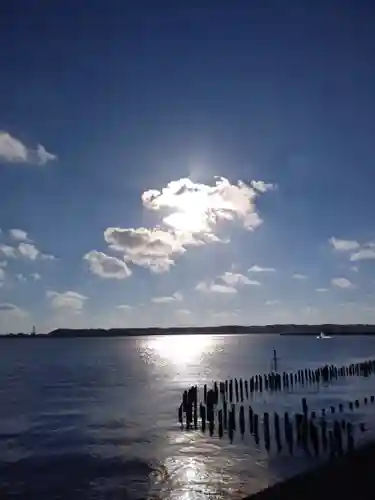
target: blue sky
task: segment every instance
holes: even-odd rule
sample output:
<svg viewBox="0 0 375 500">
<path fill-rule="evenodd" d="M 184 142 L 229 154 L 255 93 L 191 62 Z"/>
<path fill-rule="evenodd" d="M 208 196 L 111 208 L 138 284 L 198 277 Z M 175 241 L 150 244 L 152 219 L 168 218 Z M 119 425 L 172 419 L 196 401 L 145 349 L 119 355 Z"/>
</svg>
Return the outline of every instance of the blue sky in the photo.
<svg viewBox="0 0 375 500">
<path fill-rule="evenodd" d="M 75 1 L 53 2 L 16 0 L 0 6 L 1 79 L 0 86 L 0 331 L 31 330 L 33 323 L 43 332 L 59 326 L 82 327 L 218 324 L 260 324 L 292 322 L 375 322 L 374 132 L 375 124 L 374 8 L 372 2 L 314 1 L 163 1 L 163 8 L 150 1 Z"/>
</svg>

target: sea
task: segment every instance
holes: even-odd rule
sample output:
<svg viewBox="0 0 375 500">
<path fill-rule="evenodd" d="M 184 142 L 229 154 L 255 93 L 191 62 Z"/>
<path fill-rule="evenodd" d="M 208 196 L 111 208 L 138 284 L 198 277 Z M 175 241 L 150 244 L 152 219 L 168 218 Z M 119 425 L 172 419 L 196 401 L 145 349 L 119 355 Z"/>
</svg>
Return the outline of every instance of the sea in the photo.
<svg viewBox="0 0 375 500">
<path fill-rule="evenodd" d="M 272 447 L 269 452 L 247 432 L 243 437 L 236 435 L 232 444 L 225 435 L 222 439 L 197 430 L 181 430 L 177 415 L 183 390 L 192 385 L 201 385 L 237 377 L 247 379 L 254 375 L 269 372 L 272 368 L 273 348 L 277 354 L 279 371 L 294 371 L 330 364 L 342 365 L 375 357 L 375 337 L 354 336 L 319 339 L 314 337 L 263 335 L 176 335 L 120 338 L 54 339 L 50 338 L 18 339 L 4 339 L 0 341 L 0 498 L 38 500 L 66 499 L 73 500 L 99 499 L 112 500 L 134 500 L 155 499 L 166 500 L 241 499 L 313 466 L 325 459 L 297 451 L 292 457 L 284 448 L 280 452 Z M 358 445 L 373 437 L 372 424 L 375 405 L 362 405 L 352 413 L 348 408 L 348 402 L 375 394 L 373 378 L 351 377 L 336 380 L 329 384 L 314 384 L 276 393 L 265 392 L 254 394 L 249 402 L 260 415 L 264 412 L 300 412 L 301 398 L 306 397 L 309 407 L 318 411 L 343 402 L 345 408 L 342 416 L 356 424 L 366 423 L 365 431 L 354 436 Z"/>
</svg>

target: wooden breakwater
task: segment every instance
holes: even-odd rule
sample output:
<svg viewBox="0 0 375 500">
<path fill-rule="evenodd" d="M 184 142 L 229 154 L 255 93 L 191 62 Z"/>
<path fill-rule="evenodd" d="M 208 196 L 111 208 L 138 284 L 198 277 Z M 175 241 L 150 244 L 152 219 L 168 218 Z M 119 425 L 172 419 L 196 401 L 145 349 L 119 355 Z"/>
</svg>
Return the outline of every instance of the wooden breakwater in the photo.
<svg viewBox="0 0 375 500">
<path fill-rule="evenodd" d="M 296 447 L 303 449 L 306 453 L 318 455 L 322 453 L 337 457 L 354 448 L 354 424 L 344 417 L 344 409 L 353 412 L 362 405 L 375 404 L 374 395 L 348 402 L 345 408 L 343 403 L 322 409 L 318 417 L 316 410 L 310 412 L 306 398 L 301 398 L 301 411 L 295 414 L 273 412 L 271 416 L 267 411 L 259 415 L 250 404 L 246 403 L 254 393 L 288 391 L 294 386 L 314 384 L 328 384 L 340 378 L 360 376 L 369 377 L 375 373 L 375 360 L 369 360 L 364 362 L 342 366 L 327 365 L 314 369 L 305 368 L 294 373 L 276 372 L 253 376 L 249 379 L 233 379 L 214 383 L 212 388 L 203 385 L 203 391 L 193 386 L 183 392 L 182 401 L 178 409 L 178 419 L 182 429 L 194 429 L 221 438 L 226 434 L 232 443 L 236 434 L 243 438 L 246 432 L 252 435 L 257 445 L 263 444 L 268 452 L 272 448 L 280 452 L 285 446 L 292 455 Z M 357 426 L 360 432 L 365 432 L 365 426 L 363 422 Z"/>
</svg>

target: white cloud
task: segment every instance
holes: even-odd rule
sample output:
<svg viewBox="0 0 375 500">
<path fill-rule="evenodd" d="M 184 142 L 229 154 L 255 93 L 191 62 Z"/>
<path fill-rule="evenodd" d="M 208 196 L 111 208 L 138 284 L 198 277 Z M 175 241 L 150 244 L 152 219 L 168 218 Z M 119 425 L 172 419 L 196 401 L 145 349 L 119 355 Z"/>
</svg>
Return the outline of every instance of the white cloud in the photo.
<svg viewBox="0 0 375 500">
<path fill-rule="evenodd" d="M 129 305 L 125 304 L 120 304 L 122 305 L 118 305 L 117 304 L 116 309 L 123 311 L 128 311 L 133 309 L 133 307 Z"/>
<path fill-rule="evenodd" d="M 359 270 L 357 266 L 352 266 L 350 267 L 351 271 L 355 272 L 359 272 L 357 271 Z"/>
<path fill-rule="evenodd" d="M 10 237 L 14 240 L 19 241 L 26 241 L 28 240 L 28 236 L 27 232 L 20 229 L 13 229 L 9 230 Z"/>
<path fill-rule="evenodd" d="M 364 248 L 351 255 L 350 260 L 354 262 L 355 261 L 374 259 L 375 259 L 375 250 L 370 248 Z"/>
<path fill-rule="evenodd" d="M 0 266 L 0 280 L 4 280 L 5 278 L 5 272 Z"/>
<path fill-rule="evenodd" d="M 135 229 L 107 228 L 104 233 L 105 240 L 114 250 L 123 252 L 125 260 L 140 266 L 149 268 L 155 273 L 168 271 L 173 264 L 175 256 L 180 255 L 186 252 L 185 245 L 196 245 L 199 243 L 189 236 L 159 229 L 151 229 L 141 228 Z"/>
<path fill-rule="evenodd" d="M 225 282 L 227 285 L 231 286 L 242 285 L 240 284 L 247 285 L 253 285 L 257 286 L 262 284 L 260 282 L 255 280 L 251 280 L 247 277 L 239 273 L 226 272 L 217 279 L 219 279 Z"/>
<path fill-rule="evenodd" d="M 50 161 L 56 160 L 57 156 L 48 152 L 45 148 L 45 147 L 39 144 L 38 143 L 37 149 L 34 153 L 34 156 L 36 153 L 37 160 L 40 165 L 44 165 Z"/>
<path fill-rule="evenodd" d="M 168 303 L 182 301 L 183 299 L 183 297 L 181 293 L 179 292 L 175 292 L 173 295 L 169 296 L 164 296 L 156 297 L 152 298 L 152 302 L 155 303 Z"/>
<path fill-rule="evenodd" d="M 18 251 L 21 256 L 30 260 L 36 260 L 40 253 L 39 251 L 34 244 L 28 243 L 20 243 L 18 246 Z"/>
<path fill-rule="evenodd" d="M 5 257 L 12 258 L 17 258 L 17 251 L 15 248 L 5 244 L 0 244 L 0 253 L 2 253 Z"/>
<path fill-rule="evenodd" d="M 303 280 L 307 279 L 307 276 L 303 274 L 298 273 L 294 273 L 292 277 L 293 277 L 293 279 L 299 280 Z"/>
<path fill-rule="evenodd" d="M 7 261 L 0 261 L 0 268 L 2 268 L 7 267 L 8 263 Z"/>
<path fill-rule="evenodd" d="M 360 245 L 357 241 L 353 240 L 348 240 L 340 239 L 333 237 L 331 237 L 329 241 L 331 245 L 335 250 L 340 251 L 352 251 L 357 249 L 361 246 Z"/>
<path fill-rule="evenodd" d="M 276 305 L 280 304 L 280 300 L 276 299 L 271 299 L 273 300 L 268 300 L 264 303 L 269 306 Z"/>
<path fill-rule="evenodd" d="M 270 183 L 266 183 L 263 181 L 251 181 L 251 186 L 256 190 L 262 193 L 264 193 L 268 191 L 277 189 L 277 186 L 274 184 Z"/>
<path fill-rule="evenodd" d="M 255 200 L 258 194 L 254 188 L 239 180 L 236 184 L 231 184 L 225 177 L 217 178 L 214 186 L 192 182 L 191 180 L 186 178 L 171 182 L 160 191 L 154 189 L 143 192 L 142 201 L 146 208 L 157 211 L 162 210 L 173 211 L 172 215 L 167 215 L 163 222 L 177 230 L 188 231 L 193 234 L 213 231 L 217 222 L 237 219 L 242 222 L 246 229 L 252 230 L 259 226 L 262 221 L 255 209 Z"/>
<path fill-rule="evenodd" d="M 8 133 L 4 131 L 0 131 L 0 161 L 11 163 L 23 163 L 43 165 L 50 161 L 57 159 L 56 155 L 49 153 L 42 145 L 38 144 L 36 150 L 27 148 L 21 141 L 13 137 Z"/>
<path fill-rule="evenodd" d="M 253 265 L 252 267 L 248 269 L 248 272 L 259 272 L 257 273 L 266 272 L 273 272 L 277 271 L 273 268 L 267 267 L 262 267 L 257 265 Z"/>
<path fill-rule="evenodd" d="M 225 285 L 210 283 L 201 282 L 196 285 L 196 290 L 205 293 L 211 293 L 232 294 L 236 294 L 237 290 L 233 287 Z"/>
<path fill-rule="evenodd" d="M 317 287 L 316 292 L 323 293 L 327 292 L 330 290 L 326 288 L 318 288 Z"/>
<path fill-rule="evenodd" d="M 38 272 L 34 272 L 36 273 L 33 273 L 30 275 L 33 280 L 36 281 L 37 281 L 41 280 L 41 276 Z"/>
<path fill-rule="evenodd" d="M 338 278 L 334 278 L 331 280 L 331 284 L 334 286 L 345 289 L 353 288 L 353 284 L 346 278 L 340 277 Z"/>
<path fill-rule="evenodd" d="M 81 311 L 87 298 L 85 296 L 73 291 L 69 291 L 61 293 L 54 291 L 47 291 L 45 296 L 49 299 L 51 307 L 55 309 L 62 309 L 67 310 L 69 309 L 77 312 Z"/>
<path fill-rule="evenodd" d="M 27 316 L 27 311 L 26 311 L 19 307 L 11 303 L 0 303 L 0 314 L 4 314 L 6 315 L 19 317 L 23 317 Z"/>
<path fill-rule="evenodd" d="M 27 280 L 25 276 L 23 274 L 19 273 L 20 274 L 16 274 L 16 279 L 20 282 L 26 282 Z"/>
<path fill-rule="evenodd" d="M 112 279 L 124 279 L 129 277 L 132 273 L 124 261 L 118 259 L 114 257 L 106 255 L 105 253 L 100 252 L 93 250 L 84 255 L 84 259 L 88 261 L 90 269 L 92 273 L 103 278 Z"/>
<path fill-rule="evenodd" d="M 214 185 L 199 184 L 185 178 L 168 183 L 166 187 L 161 190 L 152 189 L 144 192 L 141 197 L 144 207 L 157 213 L 161 218 L 161 224 L 154 228 L 131 228 L 109 227 L 104 231 L 104 238 L 112 250 L 123 253 L 125 262 L 129 262 L 147 268 L 156 273 L 166 272 L 174 265 L 177 258 L 185 253 L 189 247 L 198 247 L 209 244 L 218 243 L 229 243 L 229 238 L 219 238 L 215 232 L 218 222 L 238 220 L 247 230 L 253 230 L 262 223 L 255 206 L 255 200 L 260 194 L 259 189 L 263 192 L 271 189 L 271 185 L 257 181 L 258 190 L 240 181 L 233 185 L 226 178 L 216 178 Z"/>
</svg>

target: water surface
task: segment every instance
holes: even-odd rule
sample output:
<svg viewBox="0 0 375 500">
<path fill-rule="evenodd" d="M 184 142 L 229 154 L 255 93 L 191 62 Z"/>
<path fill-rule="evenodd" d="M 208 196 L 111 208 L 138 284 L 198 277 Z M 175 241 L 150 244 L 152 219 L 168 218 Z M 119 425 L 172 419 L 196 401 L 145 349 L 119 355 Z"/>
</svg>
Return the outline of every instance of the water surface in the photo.
<svg viewBox="0 0 375 500">
<path fill-rule="evenodd" d="M 181 431 L 177 422 L 177 412 L 182 390 L 190 385 L 235 377 L 248 377 L 270 371 L 273 348 L 277 350 L 281 371 L 320 366 L 326 363 L 344 364 L 354 361 L 375 357 L 375 337 L 345 337 L 320 340 L 310 337 L 283 337 L 270 335 L 192 336 L 179 335 L 135 338 L 91 339 L 3 339 L 0 344 L 0 489 L 8 498 L 49 499 L 59 498 L 80 499 L 140 499 L 153 498 L 187 500 L 209 498 L 218 499 L 241 498 L 316 463 L 314 458 L 303 456 L 290 457 L 272 450 L 269 455 L 247 433 L 243 441 L 239 438 L 231 445 L 227 439 L 210 438 L 198 432 Z M 372 394 L 372 379 L 353 378 L 338 381 L 327 387 L 299 388 L 290 393 L 255 395 L 252 404 L 256 412 L 299 410 L 301 397 L 305 394 L 311 407 L 318 409 Z M 373 408 L 369 406 L 349 418 L 370 421 Z"/>
</svg>

